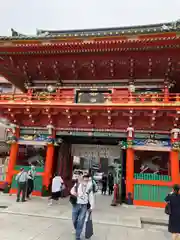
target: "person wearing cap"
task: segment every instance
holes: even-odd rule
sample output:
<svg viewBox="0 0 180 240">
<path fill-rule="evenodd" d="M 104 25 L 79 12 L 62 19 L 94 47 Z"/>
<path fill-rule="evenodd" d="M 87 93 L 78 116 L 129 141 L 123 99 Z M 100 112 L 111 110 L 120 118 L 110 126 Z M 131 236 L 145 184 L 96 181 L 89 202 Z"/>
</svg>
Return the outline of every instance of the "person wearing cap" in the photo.
<svg viewBox="0 0 180 240">
<path fill-rule="evenodd" d="M 35 166 L 32 165 L 29 171 L 28 170 L 28 175 L 27 190 L 27 199 L 30 199 L 30 195 L 31 195 L 34 189 L 34 182 L 36 174 Z"/>
<path fill-rule="evenodd" d="M 22 191 L 22 197 L 21 201 L 24 202 L 26 201 L 25 199 L 26 195 L 26 191 L 27 185 L 28 175 L 26 171 L 25 172 L 24 168 L 21 168 L 19 173 L 17 175 L 15 179 L 17 182 L 18 189 L 17 196 L 17 202 L 19 202 L 20 200 L 20 196 Z"/>
</svg>

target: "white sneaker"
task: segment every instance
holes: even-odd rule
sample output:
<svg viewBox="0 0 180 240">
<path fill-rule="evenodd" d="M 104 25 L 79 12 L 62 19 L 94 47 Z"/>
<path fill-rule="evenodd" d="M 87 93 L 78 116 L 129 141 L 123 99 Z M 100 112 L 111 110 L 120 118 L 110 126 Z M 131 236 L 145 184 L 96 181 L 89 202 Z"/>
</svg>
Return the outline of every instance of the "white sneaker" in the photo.
<svg viewBox="0 0 180 240">
<path fill-rule="evenodd" d="M 72 230 L 72 234 L 75 235 L 76 233 L 76 231 L 74 230 Z"/>
<path fill-rule="evenodd" d="M 48 206 L 52 206 L 52 202 L 51 200 L 48 204 Z"/>
</svg>

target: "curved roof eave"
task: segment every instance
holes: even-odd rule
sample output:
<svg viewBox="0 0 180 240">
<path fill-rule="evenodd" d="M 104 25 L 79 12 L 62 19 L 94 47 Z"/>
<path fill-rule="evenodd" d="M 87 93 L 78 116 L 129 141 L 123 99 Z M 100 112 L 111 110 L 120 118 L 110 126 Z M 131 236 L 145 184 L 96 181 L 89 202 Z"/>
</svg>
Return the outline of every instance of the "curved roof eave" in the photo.
<svg viewBox="0 0 180 240">
<path fill-rule="evenodd" d="M 55 34 L 76 33 L 80 33 L 105 32 L 120 31 L 118 32 L 125 31 L 135 31 L 140 32 L 143 30 L 153 29 L 158 28 L 163 28 L 161 27 L 166 26 L 170 27 L 174 24 L 171 22 L 167 22 L 165 23 L 154 24 L 144 25 L 136 25 L 120 27 L 104 28 L 100 28 L 84 29 L 66 30 L 51 30 L 45 29 L 47 30 L 41 29 L 37 29 L 37 36 L 42 34 L 43 33 Z"/>
<path fill-rule="evenodd" d="M 90 29 L 64 30 L 51 30 L 37 29 L 36 34 L 37 35 L 28 35 L 22 34 L 18 32 L 13 29 L 11 29 L 12 33 L 11 37 L 4 36 L 0 37 L 0 40 L 26 40 L 43 39 L 55 37 L 86 37 L 99 37 L 114 36 L 119 35 L 146 34 L 165 33 L 172 32 L 176 32 L 180 31 L 180 20 L 177 21 L 164 23 L 146 25 L 130 26 L 123 27 L 105 28 Z"/>
</svg>

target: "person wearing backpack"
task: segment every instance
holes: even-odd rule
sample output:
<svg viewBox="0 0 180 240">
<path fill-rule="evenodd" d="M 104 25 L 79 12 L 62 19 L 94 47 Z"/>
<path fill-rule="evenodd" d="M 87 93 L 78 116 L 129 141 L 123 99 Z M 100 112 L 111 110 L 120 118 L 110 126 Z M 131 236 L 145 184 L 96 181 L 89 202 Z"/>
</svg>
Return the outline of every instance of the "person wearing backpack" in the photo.
<svg viewBox="0 0 180 240">
<path fill-rule="evenodd" d="M 92 210 L 94 207 L 94 194 L 92 188 L 92 183 L 90 186 L 89 181 L 89 175 L 84 175 L 81 181 L 80 182 L 76 182 L 70 192 L 71 194 L 70 201 L 72 205 L 72 217 L 73 225 L 75 230 L 76 240 L 80 240 L 80 238 L 83 228 L 87 211 L 92 211 Z"/>
</svg>

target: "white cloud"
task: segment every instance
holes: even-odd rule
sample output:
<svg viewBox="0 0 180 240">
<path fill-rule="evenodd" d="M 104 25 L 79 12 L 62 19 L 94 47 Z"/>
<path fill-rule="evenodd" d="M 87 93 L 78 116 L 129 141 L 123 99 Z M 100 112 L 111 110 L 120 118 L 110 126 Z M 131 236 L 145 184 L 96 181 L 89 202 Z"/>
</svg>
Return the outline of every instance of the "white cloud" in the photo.
<svg viewBox="0 0 180 240">
<path fill-rule="evenodd" d="M 9 0 L 3 1 L 1 2 L 0 27 L 0 35 L 10 35 L 10 28 L 13 28 L 22 33 L 33 34 L 36 32 L 36 28 L 45 29 L 76 29 L 121 26 L 156 23 L 176 20 L 180 18 L 180 0 L 104 0 L 93 0 L 89 1 L 83 0 L 51 0 L 53 1 L 45 0 Z"/>
</svg>

